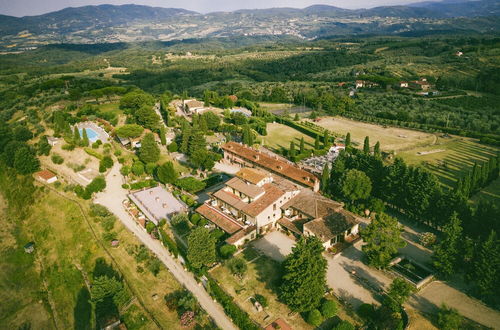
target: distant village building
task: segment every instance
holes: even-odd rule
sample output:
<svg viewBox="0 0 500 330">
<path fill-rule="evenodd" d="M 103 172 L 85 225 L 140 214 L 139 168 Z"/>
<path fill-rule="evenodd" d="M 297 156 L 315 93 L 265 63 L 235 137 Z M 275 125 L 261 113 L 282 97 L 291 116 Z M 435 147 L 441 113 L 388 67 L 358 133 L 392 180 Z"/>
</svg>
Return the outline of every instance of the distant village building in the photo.
<svg viewBox="0 0 500 330">
<path fill-rule="evenodd" d="M 401 88 L 408 88 L 409 86 L 409 82 L 405 81 L 400 81 L 399 86 Z"/>
<path fill-rule="evenodd" d="M 460 57 L 464 54 L 463 53 L 462 51 L 457 51 L 455 54 L 455 56 Z"/>
<path fill-rule="evenodd" d="M 50 184 L 56 182 L 58 179 L 55 173 L 54 173 L 49 170 L 43 170 L 35 173 L 35 178 L 38 180 L 47 184 Z"/>
<path fill-rule="evenodd" d="M 209 108 L 205 108 L 204 102 L 203 102 L 193 99 L 189 100 L 184 100 L 183 106 L 186 113 L 190 115 L 197 114 L 199 114 L 203 112 Z"/>
<path fill-rule="evenodd" d="M 356 80 L 355 83 L 355 87 L 356 89 L 363 88 L 371 88 L 379 86 L 377 83 L 369 81 L 363 80 Z"/>
<path fill-rule="evenodd" d="M 278 318 L 273 322 L 265 327 L 265 330 L 292 330 L 292 328 L 287 322 L 280 318 Z"/>
<path fill-rule="evenodd" d="M 426 78 L 421 78 L 417 81 L 413 81 L 409 82 L 409 87 L 416 90 L 427 91 L 432 88 L 431 87 L 430 83 L 427 80 Z"/>
<path fill-rule="evenodd" d="M 238 101 L 238 97 L 235 95 L 229 95 L 228 98 L 234 103 L 236 103 Z"/>
</svg>

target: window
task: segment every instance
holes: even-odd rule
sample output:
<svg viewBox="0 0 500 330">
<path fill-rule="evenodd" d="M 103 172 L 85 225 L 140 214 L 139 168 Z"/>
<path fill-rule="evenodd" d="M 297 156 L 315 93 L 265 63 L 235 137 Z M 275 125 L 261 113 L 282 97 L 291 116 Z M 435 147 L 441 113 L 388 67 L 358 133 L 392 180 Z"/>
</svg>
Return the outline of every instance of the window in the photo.
<svg viewBox="0 0 500 330">
<path fill-rule="evenodd" d="M 276 204 L 273 204 L 273 211 L 277 210 L 276 209 Z"/>
</svg>

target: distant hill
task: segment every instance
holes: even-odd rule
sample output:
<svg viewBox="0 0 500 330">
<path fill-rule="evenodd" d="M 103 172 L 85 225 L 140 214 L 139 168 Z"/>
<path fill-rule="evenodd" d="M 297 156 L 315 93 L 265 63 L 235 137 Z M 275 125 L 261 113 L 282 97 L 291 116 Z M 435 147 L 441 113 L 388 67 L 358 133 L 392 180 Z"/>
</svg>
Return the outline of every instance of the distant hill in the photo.
<svg viewBox="0 0 500 330">
<path fill-rule="evenodd" d="M 461 32 L 482 33 L 494 33 L 499 31 L 500 1 L 496 0 L 463 1 L 457 0 L 446 0 L 441 2 L 426 2 L 416 3 L 405 6 L 387 6 L 364 9 L 351 10 L 325 5 L 314 5 L 303 9 L 291 8 L 274 8 L 203 14 L 182 9 L 152 7 L 137 5 L 105 5 L 70 8 L 42 15 L 21 17 L 0 16 L 0 51 L 23 50 L 49 43 L 94 43 L 127 42 L 159 40 L 163 41 L 188 39 L 248 36 L 286 36 L 301 39 L 312 39 L 338 35 L 383 34 L 406 34 L 442 31 L 452 33 L 454 29 Z M 455 21 L 459 16 L 464 22 Z"/>
</svg>

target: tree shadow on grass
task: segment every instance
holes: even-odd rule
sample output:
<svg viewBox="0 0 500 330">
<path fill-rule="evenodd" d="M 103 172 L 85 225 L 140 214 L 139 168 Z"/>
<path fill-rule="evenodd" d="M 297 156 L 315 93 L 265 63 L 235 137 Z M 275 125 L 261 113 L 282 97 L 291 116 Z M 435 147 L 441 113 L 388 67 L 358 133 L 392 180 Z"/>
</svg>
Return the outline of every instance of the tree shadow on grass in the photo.
<svg viewBox="0 0 500 330">
<path fill-rule="evenodd" d="M 262 256 L 251 263 L 255 264 L 256 275 L 256 279 L 260 282 L 265 284 L 265 288 L 277 295 L 279 294 L 279 287 L 281 283 L 282 273 L 282 267 L 280 263 L 276 261 L 265 256 Z"/>
<path fill-rule="evenodd" d="M 90 330 L 92 327 L 91 323 L 92 311 L 92 306 L 90 302 L 91 298 L 90 293 L 86 286 L 83 286 L 80 290 L 77 297 L 77 301 L 74 310 L 74 317 L 75 321 L 74 328 L 76 330 Z"/>
</svg>

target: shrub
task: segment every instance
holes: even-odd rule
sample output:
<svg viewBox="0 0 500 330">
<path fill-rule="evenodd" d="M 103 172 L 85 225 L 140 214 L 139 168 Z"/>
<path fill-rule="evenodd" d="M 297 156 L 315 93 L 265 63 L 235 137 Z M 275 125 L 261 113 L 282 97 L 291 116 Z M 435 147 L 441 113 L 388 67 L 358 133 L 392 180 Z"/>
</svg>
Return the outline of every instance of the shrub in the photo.
<svg viewBox="0 0 500 330">
<path fill-rule="evenodd" d="M 462 321 L 462 317 L 455 308 L 449 308 L 443 304 L 440 309 L 438 315 L 438 325 L 440 329 L 445 330 L 455 330 L 460 328 Z"/>
<path fill-rule="evenodd" d="M 163 244 L 164 244 L 171 253 L 177 258 L 179 253 L 177 245 L 175 241 L 168 235 L 166 233 L 163 229 L 160 228 L 159 230 L 161 235 Z"/>
<path fill-rule="evenodd" d="M 231 257 L 237 250 L 237 247 L 233 245 L 227 244 L 225 244 L 219 248 L 219 253 L 222 258 L 227 259 Z"/>
<path fill-rule="evenodd" d="M 137 176 L 140 176 L 144 174 L 144 164 L 141 162 L 134 162 L 131 169 L 132 173 Z"/>
<path fill-rule="evenodd" d="M 106 217 L 101 221 L 101 225 L 105 231 L 111 231 L 114 227 L 115 222 L 116 220 L 115 216 L 111 215 Z"/>
<path fill-rule="evenodd" d="M 241 258 L 236 257 L 231 259 L 227 262 L 227 266 L 231 273 L 234 275 L 241 277 L 246 273 L 247 269 L 248 268 L 245 260 Z"/>
<path fill-rule="evenodd" d="M 115 149 L 114 155 L 118 157 L 119 156 L 121 156 L 122 152 L 121 150 L 117 149 L 116 151 Z"/>
<path fill-rule="evenodd" d="M 332 328 L 332 330 L 355 330 L 355 328 L 350 322 L 343 320 L 339 323 L 339 324 Z"/>
<path fill-rule="evenodd" d="M 167 150 L 170 152 L 177 152 L 178 150 L 178 146 L 176 142 L 174 141 L 168 145 Z"/>
<path fill-rule="evenodd" d="M 193 193 L 197 192 L 204 189 L 206 185 L 205 183 L 192 177 L 187 177 L 176 180 L 175 185 L 184 190 Z"/>
<path fill-rule="evenodd" d="M 423 232 L 425 233 L 421 233 L 419 239 L 421 244 L 426 247 L 432 247 L 436 241 L 436 235 L 430 232 Z"/>
<path fill-rule="evenodd" d="M 214 239 L 218 241 L 222 237 L 225 235 L 225 232 L 220 229 L 217 228 L 211 231 L 211 235 Z"/>
<path fill-rule="evenodd" d="M 336 315 L 337 311 L 337 305 L 334 301 L 330 300 L 324 300 L 321 306 L 321 314 L 322 314 L 324 318 L 330 318 Z"/>
<path fill-rule="evenodd" d="M 146 225 L 146 231 L 149 233 L 147 234 L 151 234 L 151 233 L 156 226 L 153 222 L 148 222 Z"/>
<path fill-rule="evenodd" d="M 71 151 L 75 149 L 75 145 L 73 144 L 64 144 L 61 148 L 64 150 Z"/>
<path fill-rule="evenodd" d="M 105 157 L 102 154 L 90 148 L 86 147 L 85 146 L 84 150 L 86 153 L 100 160 L 101 160 Z"/>
<path fill-rule="evenodd" d="M 268 301 L 266 297 L 262 295 L 258 294 L 255 294 L 254 299 L 262 305 L 262 307 L 268 307 Z"/>
<path fill-rule="evenodd" d="M 192 215 L 191 213 L 190 219 L 191 223 L 194 223 L 192 224 L 197 225 L 199 221 L 201 218 L 201 216 L 197 213 L 193 213 Z"/>
<path fill-rule="evenodd" d="M 357 312 L 358 312 L 358 315 L 366 321 L 372 320 L 375 316 L 375 310 L 374 306 L 370 304 L 365 303 L 361 305 L 360 305 Z"/>
<path fill-rule="evenodd" d="M 124 189 L 128 189 L 127 190 L 131 187 L 127 184 L 122 184 L 122 188 Z"/>
<path fill-rule="evenodd" d="M 99 204 L 92 204 L 90 207 L 90 214 L 91 216 L 106 217 L 112 215 L 111 213 L 106 207 Z"/>
<path fill-rule="evenodd" d="M 145 167 L 145 171 L 146 173 L 151 175 L 151 173 L 152 175 L 157 166 L 155 163 L 147 163 Z"/>
<path fill-rule="evenodd" d="M 314 309 L 310 311 L 307 316 L 307 323 L 308 323 L 316 327 L 317 327 L 322 323 L 323 319 L 321 314 L 319 310 L 315 309 Z"/>
<path fill-rule="evenodd" d="M 157 276 L 160 271 L 161 263 L 159 259 L 155 257 L 153 257 L 148 261 L 147 266 L 148 270 L 155 276 Z"/>
<path fill-rule="evenodd" d="M 52 162 L 56 164 L 62 164 L 64 162 L 64 158 L 62 157 L 58 154 L 54 153 L 51 157 Z"/>
</svg>

